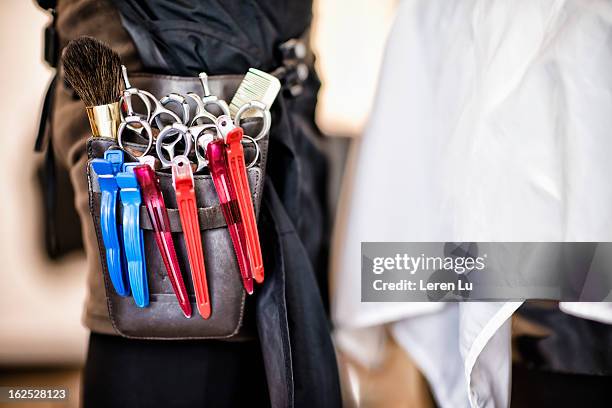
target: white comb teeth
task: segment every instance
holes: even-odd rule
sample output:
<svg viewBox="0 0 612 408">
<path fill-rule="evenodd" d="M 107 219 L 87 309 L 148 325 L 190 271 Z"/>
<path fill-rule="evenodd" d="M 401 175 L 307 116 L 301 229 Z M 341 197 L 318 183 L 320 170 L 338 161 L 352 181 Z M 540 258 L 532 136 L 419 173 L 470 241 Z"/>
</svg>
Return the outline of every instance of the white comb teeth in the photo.
<svg viewBox="0 0 612 408">
<path fill-rule="evenodd" d="M 269 109 L 279 93 L 281 85 L 279 80 L 275 77 L 265 72 L 252 68 L 250 68 L 231 101 L 230 106 L 230 112 L 233 118 L 240 108 L 245 104 L 252 101 L 260 101 Z M 254 114 L 247 111 L 243 117 L 255 116 Z"/>
</svg>

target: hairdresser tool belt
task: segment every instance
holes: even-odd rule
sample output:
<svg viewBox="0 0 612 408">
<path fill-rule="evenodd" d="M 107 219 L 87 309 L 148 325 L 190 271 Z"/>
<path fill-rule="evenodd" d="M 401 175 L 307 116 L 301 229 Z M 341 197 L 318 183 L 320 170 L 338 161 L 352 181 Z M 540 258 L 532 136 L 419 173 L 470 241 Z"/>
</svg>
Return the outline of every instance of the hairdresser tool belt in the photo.
<svg viewBox="0 0 612 408">
<path fill-rule="evenodd" d="M 198 128 L 202 135 L 192 134 L 194 141 L 180 142 L 181 132 L 197 133 L 193 128 L 185 129 L 195 123 L 181 124 L 186 118 L 181 114 L 186 100 L 197 100 L 193 95 L 216 95 L 220 101 L 230 101 L 243 80 L 243 76 L 220 76 L 204 78 L 206 91 L 202 90 L 202 78 L 189 78 L 153 75 L 130 75 L 128 88 L 144 90 L 160 99 L 139 113 L 123 112 L 123 126 L 143 135 L 140 140 L 93 137 L 88 140 L 90 208 L 97 234 L 111 322 L 118 333 L 126 337 L 154 339 L 197 339 L 228 338 L 236 336 L 241 327 L 247 294 L 245 290 L 245 279 L 253 280 L 248 269 L 240 270 L 235 244 L 227 226 L 248 219 L 248 239 L 254 240 L 253 220 L 239 215 L 242 208 L 252 208 L 240 202 L 220 203 L 220 190 L 224 182 L 233 183 L 229 173 L 237 170 L 228 166 L 228 176 L 217 186 L 207 168 L 205 148 L 211 142 L 206 131 L 217 118 L 200 104 L 194 108 L 205 122 Z M 120 169 L 119 187 L 130 188 L 117 196 L 116 219 L 120 226 L 125 211 L 135 212 L 137 207 L 120 201 L 137 190 L 142 192 L 142 201 L 134 200 L 139 207 L 137 224 L 142 234 L 137 234 L 133 222 L 125 223 L 127 231 L 118 230 L 119 239 L 138 239 L 129 243 L 130 252 L 123 254 L 123 283 L 128 276 L 131 286 L 138 282 L 138 290 L 133 294 L 125 290 L 116 291 L 118 261 L 114 259 L 112 274 L 108 264 L 106 242 L 101 226 L 106 209 L 102 211 L 105 182 L 92 164 L 105 159 L 105 153 L 122 148 L 125 153 L 125 162 L 137 162 Z M 268 145 L 268 128 L 262 135 L 263 121 L 269 122 L 269 112 L 265 110 L 263 117 L 246 117 L 238 122 L 244 132 L 244 166 L 239 168 L 246 173 L 255 215 L 259 213 Z M 151 173 L 163 200 L 160 219 L 146 207 L 146 195 L 141 182 L 137 187 L 133 182 L 139 167 L 162 160 L 161 166 Z M 181 215 L 177 203 L 177 188 L 173 181 L 181 161 L 189 163 L 186 150 L 191 150 L 192 163 L 197 158 L 197 169 L 185 176 L 189 187 L 193 178 L 193 196 L 197 205 L 186 207 Z M 156 140 L 163 134 L 155 128 L 155 119 L 146 125 L 139 125 L 147 116 L 160 111 L 162 120 L 173 120 L 176 132 L 167 129 L 163 136 L 168 143 Z M 177 264 L 171 270 L 180 271 L 180 277 L 169 275 L 162 255 L 169 246 L 174 251 Z M 199 231 L 201 249 L 185 240 L 184 225 L 188 225 L 190 239 Z M 178 304 L 185 290 L 190 310 Z M 254 245 L 249 241 L 249 256 L 261 263 L 261 254 L 251 257 Z M 205 266 L 192 268 L 189 262 L 201 261 L 203 256 Z M 163 114 L 174 103 L 176 115 Z M 240 199 L 244 201 L 244 183 L 240 183 Z M 222 102 L 218 115 L 222 116 L 227 112 Z M 158 158 L 151 157 L 157 142 Z M 263 271 L 256 275 L 258 284 L 263 278 Z M 128 273 L 144 272 L 144 276 L 133 276 Z M 167 237 L 166 241 L 155 239 L 161 235 Z M 147 157 L 139 159 L 140 153 L 147 153 Z M 245 252 L 238 252 L 244 262 Z M 194 283 L 194 276 L 202 281 Z M 142 260 L 143 265 L 133 265 Z M 142 251 L 138 250 L 142 239 Z"/>
</svg>

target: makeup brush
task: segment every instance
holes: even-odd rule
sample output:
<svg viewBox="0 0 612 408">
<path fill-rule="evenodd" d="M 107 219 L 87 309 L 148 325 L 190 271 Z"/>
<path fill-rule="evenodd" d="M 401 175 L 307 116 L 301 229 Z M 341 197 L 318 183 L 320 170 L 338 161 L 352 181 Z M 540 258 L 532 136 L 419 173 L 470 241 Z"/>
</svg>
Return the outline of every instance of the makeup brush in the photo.
<svg viewBox="0 0 612 408">
<path fill-rule="evenodd" d="M 117 138 L 117 131 L 120 121 L 119 99 L 122 90 L 121 73 L 121 62 L 118 54 L 105 44 L 91 37 L 83 36 L 70 42 L 62 52 L 62 61 L 66 81 L 71 85 L 85 105 L 91 128 L 93 137 L 102 137 Z"/>
</svg>

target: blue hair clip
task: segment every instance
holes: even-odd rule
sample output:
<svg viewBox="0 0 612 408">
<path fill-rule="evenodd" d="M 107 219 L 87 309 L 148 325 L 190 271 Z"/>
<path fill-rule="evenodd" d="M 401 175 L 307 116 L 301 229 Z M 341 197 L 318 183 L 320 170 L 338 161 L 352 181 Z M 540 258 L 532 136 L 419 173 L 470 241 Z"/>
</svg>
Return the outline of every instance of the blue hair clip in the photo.
<svg viewBox="0 0 612 408">
<path fill-rule="evenodd" d="M 104 155 L 104 159 L 108 161 L 112 166 L 114 176 L 115 175 L 122 171 L 122 167 L 124 163 L 124 152 L 121 150 L 115 149 L 105 151 Z"/>
<path fill-rule="evenodd" d="M 111 148 L 104 152 L 104 159 L 110 163 L 112 167 L 113 173 L 115 176 L 122 171 L 122 167 L 124 163 L 124 151 L 117 149 L 115 149 L 111 147 Z M 121 249 L 121 264 L 124 277 L 128 270 L 128 266 L 126 257 L 125 252 L 125 247 L 123 243 L 123 230 L 122 223 L 118 223 L 118 233 L 119 241 Z"/>
<path fill-rule="evenodd" d="M 144 243 L 143 232 L 140 228 L 139 218 L 141 199 L 139 185 L 133 172 L 133 168 L 141 163 L 125 163 L 122 169 L 124 171 L 116 175 L 116 181 L 120 188 L 120 195 L 123 208 L 123 240 L 127 265 L 128 274 L 134 300 L 137 306 L 142 307 L 146 307 L 149 303 L 149 295 L 144 252 Z"/>
<path fill-rule="evenodd" d="M 93 159 L 90 164 L 98 177 L 98 181 L 102 193 L 100 213 L 100 223 L 102 235 L 106 252 L 106 258 L 110 279 L 118 295 L 125 296 L 129 295 L 129 287 L 125 276 L 123 272 L 121 250 L 116 215 L 118 184 L 115 179 L 113 165 L 107 159 Z"/>
</svg>

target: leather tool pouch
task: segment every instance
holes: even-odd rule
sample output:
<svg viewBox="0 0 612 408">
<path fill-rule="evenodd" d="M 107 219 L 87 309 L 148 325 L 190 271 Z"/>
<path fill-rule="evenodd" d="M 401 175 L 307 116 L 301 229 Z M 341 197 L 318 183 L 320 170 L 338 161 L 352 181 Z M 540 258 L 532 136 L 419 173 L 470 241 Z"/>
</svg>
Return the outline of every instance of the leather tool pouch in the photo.
<svg viewBox="0 0 612 408">
<path fill-rule="evenodd" d="M 240 332 L 244 314 L 246 297 L 232 243 L 219 203 L 211 177 L 208 173 L 194 175 L 194 181 L 212 312 L 210 318 L 205 320 L 197 312 L 190 269 L 172 183 L 172 177 L 169 170 L 157 171 L 161 189 L 167 206 L 176 250 L 184 280 L 192 302 L 193 316 L 188 319 L 184 317 L 179 306 L 157 247 L 148 214 L 142 205 L 140 218 L 143 231 L 150 301 L 149 307 L 141 308 L 136 306 L 131 296 L 123 297 L 116 294 L 109 277 L 100 225 L 100 190 L 97 177 L 90 164 L 92 158 L 102 158 L 108 148 L 117 148 L 116 140 L 105 138 L 90 138 L 88 142 L 88 161 L 89 206 L 96 230 L 109 313 L 112 324 L 118 334 L 126 337 L 148 339 L 217 339 L 234 337 Z M 188 92 L 202 93 L 198 79 L 155 75 L 132 75 L 130 79 L 133 86 L 149 91 L 158 98 L 172 92 L 184 94 Z M 268 146 L 268 134 L 259 141 L 260 156 L 256 164 L 247 170 L 256 213 L 259 214 Z M 208 78 L 212 93 L 229 102 L 242 80 L 242 76 L 219 76 Z M 256 135 L 260 126 L 260 118 L 251 118 L 242 124 L 246 135 Z M 244 144 L 247 164 L 255 155 L 255 150 L 251 144 Z M 146 148 L 143 144 L 134 143 L 129 146 L 137 150 Z M 117 223 L 121 220 L 121 204 L 117 211 Z M 135 161 L 126 152 L 126 161 Z"/>
</svg>

